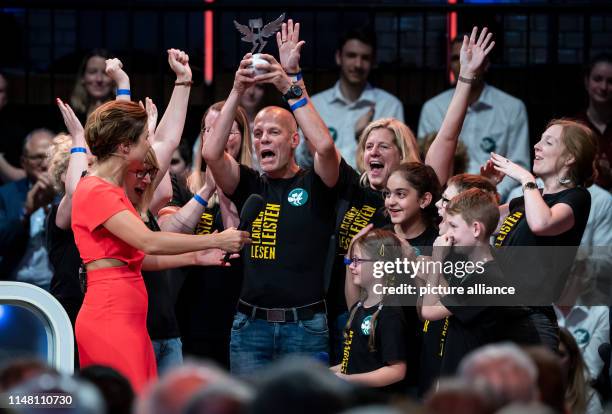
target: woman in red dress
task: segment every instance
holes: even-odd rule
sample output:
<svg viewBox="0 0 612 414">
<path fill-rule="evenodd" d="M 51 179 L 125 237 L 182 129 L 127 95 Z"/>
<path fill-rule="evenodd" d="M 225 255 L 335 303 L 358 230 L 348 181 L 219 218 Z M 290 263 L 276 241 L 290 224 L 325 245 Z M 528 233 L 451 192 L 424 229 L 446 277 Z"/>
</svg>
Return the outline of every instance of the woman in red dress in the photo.
<svg viewBox="0 0 612 414">
<path fill-rule="evenodd" d="M 114 101 L 102 105 L 91 114 L 85 126 L 85 136 L 92 154 L 98 158 L 94 172 L 80 181 L 73 196 L 72 207 L 72 227 L 79 252 L 87 271 L 87 289 L 83 304 L 77 318 L 75 329 L 81 367 L 97 364 L 113 367 L 127 377 L 136 391 L 140 392 L 148 381 L 156 377 L 155 356 L 146 328 L 147 294 L 141 274 L 141 266 L 145 255 L 170 255 L 215 248 L 233 252 L 240 250 L 243 244 L 249 241 L 248 233 L 230 229 L 218 234 L 200 236 L 150 231 L 142 221 L 123 190 L 123 181 L 128 169 L 141 166 L 149 148 L 146 111 L 134 102 Z"/>
</svg>

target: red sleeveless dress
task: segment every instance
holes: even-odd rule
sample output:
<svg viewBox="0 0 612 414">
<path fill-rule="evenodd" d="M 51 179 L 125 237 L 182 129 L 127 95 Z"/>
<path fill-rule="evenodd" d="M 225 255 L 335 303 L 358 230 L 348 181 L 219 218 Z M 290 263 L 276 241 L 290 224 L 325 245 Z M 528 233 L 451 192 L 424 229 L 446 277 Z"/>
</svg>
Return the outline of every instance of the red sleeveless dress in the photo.
<svg viewBox="0 0 612 414">
<path fill-rule="evenodd" d="M 138 217 L 137 213 L 122 188 L 113 185 L 98 177 L 90 176 L 81 179 L 73 195 L 72 208 L 72 227 L 79 252 L 84 264 L 103 258 L 112 258 L 126 262 L 125 266 L 94 270 L 87 273 L 87 289 L 83 304 L 76 319 L 75 332 L 81 368 L 96 364 L 109 366 L 117 370 L 128 379 L 137 393 L 141 391 L 148 382 L 155 379 L 157 375 L 154 351 L 146 327 L 148 297 L 141 273 L 141 269 L 144 253 L 119 239 L 101 225 L 120 211 L 128 210 Z"/>
</svg>

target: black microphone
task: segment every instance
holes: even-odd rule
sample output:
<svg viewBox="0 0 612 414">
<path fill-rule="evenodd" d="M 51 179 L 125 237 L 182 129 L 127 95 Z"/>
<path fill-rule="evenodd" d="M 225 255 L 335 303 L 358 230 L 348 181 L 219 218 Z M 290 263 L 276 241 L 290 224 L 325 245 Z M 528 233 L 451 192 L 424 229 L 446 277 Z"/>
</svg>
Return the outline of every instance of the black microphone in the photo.
<svg viewBox="0 0 612 414">
<path fill-rule="evenodd" d="M 245 203 L 242 208 L 240 215 L 240 222 L 237 230 L 243 231 L 247 230 L 250 225 L 257 217 L 261 211 L 264 207 L 264 201 L 262 197 L 258 194 L 251 194 L 247 199 Z M 224 264 L 228 262 L 232 253 L 227 252 L 222 260 Z"/>
</svg>

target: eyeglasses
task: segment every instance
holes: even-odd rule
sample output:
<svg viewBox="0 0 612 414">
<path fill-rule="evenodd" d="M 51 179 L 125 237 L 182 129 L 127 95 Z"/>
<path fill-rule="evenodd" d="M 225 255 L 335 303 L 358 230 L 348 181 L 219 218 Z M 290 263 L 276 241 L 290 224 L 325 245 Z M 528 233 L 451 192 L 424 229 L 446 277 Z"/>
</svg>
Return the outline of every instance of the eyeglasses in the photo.
<svg viewBox="0 0 612 414">
<path fill-rule="evenodd" d="M 130 171 L 130 172 L 135 174 L 136 178 L 140 179 L 144 179 L 145 176 L 149 175 L 149 177 L 153 180 L 156 175 L 158 171 L 157 169 L 146 169 L 148 170 L 144 170 Z"/>
<path fill-rule="evenodd" d="M 356 265 L 360 265 L 364 263 L 365 262 L 376 262 L 377 260 L 372 259 L 368 259 L 362 258 L 355 256 L 351 258 L 345 256 L 343 262 L 344 260 L 344 264 L 348 266 L 352 264 L 353 263 Z"/>
</svg>

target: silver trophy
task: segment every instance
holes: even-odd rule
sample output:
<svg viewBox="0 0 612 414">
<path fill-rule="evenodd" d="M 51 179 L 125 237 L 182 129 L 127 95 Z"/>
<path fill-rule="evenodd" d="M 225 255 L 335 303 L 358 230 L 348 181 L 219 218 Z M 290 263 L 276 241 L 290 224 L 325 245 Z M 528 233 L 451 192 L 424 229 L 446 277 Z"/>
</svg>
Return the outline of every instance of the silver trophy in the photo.
<svg viewBox="0 0 612 414">
<path fill-rule="evenodd" d="M 234 20 L 234 24 L 238 31 L 244 36 L 241 40 L 245 42 L 254 44 L 250 52 L 259 54 L 268 42 L 264 39 L 269 37 L 276 33 L 281 27 L 285 17 L 284 13 L 273 21 L 263 26 L 263 19 L 250 19 L 248 26 L 241 24 Z M 258 46 L 259 44 L 259 49 L 255 52 Z"/>
</svg>

